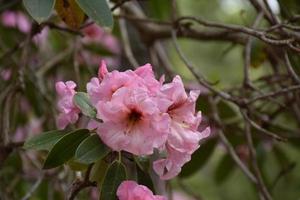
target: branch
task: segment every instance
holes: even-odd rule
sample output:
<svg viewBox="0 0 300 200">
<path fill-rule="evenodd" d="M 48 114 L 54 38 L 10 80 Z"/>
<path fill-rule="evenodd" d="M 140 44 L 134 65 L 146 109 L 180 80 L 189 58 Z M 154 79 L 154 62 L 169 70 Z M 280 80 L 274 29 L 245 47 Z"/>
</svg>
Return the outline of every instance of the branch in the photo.
<svg viewBox="0 0 300 200">
<path fill-rule="evenodd" d="M 222 123 L 221 125 L 221 120 L 219 116 L 217 107 L 212 97 L 209 97 L 209 102 L 212 109 L 213 117 L 214 121 L 221 127 L 221 130 L 217 131 L 218 134 L 222 142 L 226 148 L 229 154 L 241 170 L 253 183 L 257 184 L 258 180 L 257 179 L 254 175 L 248 168 L 240 159 L 236 152 L 235 152 L 234 148 L 230 143 L 226 137 L 222 130 L 223 128 Z"/>
<path fill-rule="evenodd" d="M 41 184 L 44 177 L 44 173 L 42 173 L 37 180 L 34 185 L 33 185 L 22 199 L 22 200 L 26 200 L 30 199 L 30 198 L 40 185 Z"/>
<path fill-rule="evenodd" d="M 300 85 L 292 85 L 294 86 L 289 86 L 291 87 L 284 88 L 280 90 L 268 93 L 258 96 L 254 97 L 255 98 L 250 99 L 245 103 L 247 104 L 251 104 L 259 100 L 265 99 L 271 97 L 276 97 L 282 95 L 283 95 L 292 91 L 299 90 L 300 90 Z"/>
<path fill-rule="evenodd" d="M 82 190 L 88 187 L 95 187 L 97 186 L 96 182 L 93 182 L 89 181 L 89 178 L 91 170 L 93 165 L 91 163 L 88 168 L 85 175 L 84 180 L 80 180 L 78 179 L 73 182 L 71 187 L 69 195 L 67 199 L 68 200 L 74 200 L 78 193 Z"/>
<path fill-rule="evenodd" d="M 133 54 L 128 35 L 128 33 L 126 25 L 126 21 L 123 19 L 119 19 L 119 24 L 121 35 L 123 45 L 125 54 L 127 58 L 131 65 L 135 68 L 137 68 L 139 65 Z"/>
<path fill-rule="evenodd" d="M 288 72 L 292 77 L 296 83 L 300 84 L 300 79 L 296 72 L 294 71 L 293 66 L 292 66 L 289 58 L 288 55 L 287 51 L 284 51 L 284 62 L 287 68 Z"/>
<path fill-rule="evenodd" d="M 287 139 L 277 135 L 277 134 L 274 133 L 265 129 L 260 126 L 255 122 L 249 118 L 249 117 L 246 113 L 242 112 L 244 118 L 246 122 L 250 124 L 253 127 L 259 131 L 276 140 L 281 141 L 287 141 Z"/>
<path fill-rule="evenodd" d="M 265 198 L 267 200 L 271 200 L 273 199 L 268 190 L 266 186 L 262 177 L 262 175 L 258 166 L 256 154 L 256 151 L 253 142 L 251 134 L 251 129 L 246 117 L 245 116 L 248 115 L 241 110 L 241 112 L 244 117 L 245 121 L 245 133 L 249 149 L 250 149 L 250 155 L 252 163 L 252 166 L 254 170 L 255 175 L 257 179 L 257 187 L 258 189 L 262 194 Z"/>
<path fill-rule="evenodd" d="M 208 81 L 206 81 L 203 75 L 196 72 L 194 67 L 185 56 L 179 46 L 177 42 L 177 38 L 176 34 L 174 30 L 172 30 L 172 38 L 175 48 L 181 59 L 183 61 L 186 66 L 194 76 L 198 82 L 199 84 L 203 85 L 203 86 L 219 96 L 224 99 L 232 102 L 236 104 L 238 103 L 234 100 L 233 99 L 230 94 L 220 91 L 214 88 L 209 85 Z"/>
</svg>

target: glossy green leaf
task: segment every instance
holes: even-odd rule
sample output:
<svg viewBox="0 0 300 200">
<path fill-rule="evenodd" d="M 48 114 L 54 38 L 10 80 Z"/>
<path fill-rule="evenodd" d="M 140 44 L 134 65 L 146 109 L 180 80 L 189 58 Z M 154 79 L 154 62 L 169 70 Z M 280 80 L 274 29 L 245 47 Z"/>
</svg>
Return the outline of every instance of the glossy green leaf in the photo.
<svg viewBox="0 0 300 200">
<path fill-rule="evenodd" d="M 83 140 L 89 136 L 89 130 L 85 129 L 80 129 L 69 133 L 60 139 L 53 147 L 49 153 L 46 159 L 43 167 L 44 169 L 48 169 L 56 167 L 61 165 L 68 161 L 73 157 L 78 146 Z"/>
<path fill-rule="evenodd" d="M 137 173 L 138 183 L 142 185 L 147 186 L 151 191 L 155 191 L 155 189 L 151 178 L 148 172 L 145 172 L 138 167 L 137 168 Z"/>
<path fill-rule="evenodd" d="M 78 147 L 75 154 L 75 159 L 80 162 L 82 163 L 89 164 L 102 159 L 110 152 L 110 149 L 104 144 L 103 144 L 98 135 L 92 135 L 88 137 L 78 146 Z"/>
<path fill-rule="evenodd" d="M 43 21 L 47 20 L 50 15 L 55 3 L 55 0 L 23 0 L 23 3 L 26 9 L 31 16 L 39 23 L 43 22 Z"/>
<path fill-rule="evenodd" d="M 63 133 L 66 131 L 58 130 L 52 130 L 54 131 L 50 131 L 42 133 L 31 138 L 30 138 L 25 142 L 23 147 L 26 149 L 45 150 L 50 150 L 56 142 L 60 140 L 64 135 Z"/>
<path fill-rule="evenodd" d="M 76 0 L 76 1 L 81 8 L 89 17 L 95 21 L 98 25 L 106 27 L 112 27 L 113 25 L 113 19 L 112 14 L 106 0 Z"/>
<path fill-rule="evenodd" d="M 206 163 L 211 156 L 214 151 L 215 147 L 217 143 L 217 139 L 213 139 L 209 140 L 200 146 L 200 148 L 195 152 L 192 155 L 191 161 L 185 164 L 182 169 L 180 174 L 179 175 L 181 178 L 186 177 L 188 177 L 200 170 L 202 166 Z"/>
<path fill-rule="evenodd" d="M 117 199 L 116 195 L 117 189 L 123 180 L 124 181 L 126 178 L 126 170 L 123 164 L 117 161 L 115 161 L 108 169 L 106 175 L 104 179 L 100 196 L 100 199 L 107 200 L 115 200 Z"/>
<path fill-rule="evenodd" d="M 75 159 L 72 159 L 70 160 L 66 163 L 69 167 L 71 170 L 76 171 L 83 171 L 87 169 L 88 167 L 88 165 L 86 164 L 81 163 L 76 161 Z"/>
<path fill-rule="evenodd" d="M 96 111 L 94 107 L 92 105 L 87 94 L 83 92 L 79 92 L 74 95 L 73 100 L 76 106 L 81 110 L 83 114 L 89 117 L 94 118 L 96 117 Z"/>
<path fill-rule="evenodd" d="M 101 190 L 103 181 L 106 174 L 107 170 L 109 166 L 109 165 L 103 158 L 102 160 L 98 160 L 93 166 L 91 171 L 90 178 L 91 181 L 97 182 L 97 185 L 100 190 Z"/>
</svg>

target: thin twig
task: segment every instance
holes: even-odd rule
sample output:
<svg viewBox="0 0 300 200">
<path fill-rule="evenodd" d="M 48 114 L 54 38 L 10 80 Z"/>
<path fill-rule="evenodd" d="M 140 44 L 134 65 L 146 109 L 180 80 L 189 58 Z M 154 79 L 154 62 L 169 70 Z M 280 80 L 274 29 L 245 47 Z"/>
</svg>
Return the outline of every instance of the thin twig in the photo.
<svg viewBox="0 0 300 200">
<path fill-rule="evenodd" d="M 119 23 L 120 27 L 121 35 L 124 48 L 125 54 L 128 60 L 134 68 L 138 67 L 139 65 L 133 54 L 129 39 L 127 30 L 126 23 L 124 19 L 119 19 Z"/>
<path fill-rule="evenodd" d="M 41 184 L 44 177 L 44 173 L 42 173 L 37 180 L 34 185 L 33 185 L 22 199 L 22 200 L 26 200 L 30 199 L 33 194 L 37 189 L 40 185 Z"/>
<path fill-rule="evenodd" d="M 252 86 L 251 80 L 250 80 L 249 76 L 249 72 L 251 64 L 251 51 L 253 40 L 254 39 L 250 36 L 248 36 L 246 45 L 245 46 L 244 54 L 245 58 L 244 67 L 244 85 L 247 87 Z M 258 25 L 263 15 L 263 13 L 262 12 L 258 14 L 252 26 L 252 28 L 256 28 Z"/>
<path fill-rule="evenodd" d="M 218 130 L 217 132 L 222 142 L 226 148 L 229 154 L 241 170 L 253 183 L 257 184 L 258 181 L 254 175 L 248 168 L 241 160 L 235 151 L 234 148 L 228 140 L 222 130 L 223 128 L 220 117 L 219 118 L 218 110 L 213 98 L 211 97 L 209 97 L 209 102 L 212 109 L 213 117 L 213 119 L 217 122 L 219 127 L 221 127 L 221 130 Z"/>
<path fill-rule="evenodd" d="M 274 139 L 278 141 L 287 141 L 287 139 L 277 135 L 277 134 L 274 133 L 265 129 L 257 124 L 257 123 L 250 119 L 250 118 L 247 114 L 243 113 L 242 113 L 244 117 L 244 118 L 247 122 L 248 123 L 253 127 L 259 131 Z"/>
<path fill-rule="evenodd" d="M 284 51 L 284 61 L 287 68 L 288 72 L 292 77 L 296 83 L 300 84 L 300 79 L 296 72 L 294 71 L 293 66 L 292 66 L 289 58 L 288 55 L 287 51 Z"/>
<path fill-rule="evenodd" d="M 93 164 L 92 164 L 88 166 L 84 179 L 85 180 L 82 180 L 76 179 L 72 184 L 69 194 L 67 198 L 67 200 L 74 200 L 78 193 L 82 190 L 88 187 L 95 187 L 97 186 L 96 182 L 91 182 L 89 179 L 92 167 L 93 167 Z"/>
<path fill-rule="evenodd" d="M 257 179 L 257 187 L 258 189 L 262 194 L 265 198 L 267 200 L 271 200 L 273 199 L 270 193 L 267 188 L 266 184 L 265 184 L 260 170 L 258 166 L 256 152 L 253 142 L 252 135 L 251 137 L 251 132 L 250 123 L 248 123 L 248 121 L 246 117 L 248 115 L 243 111 L 241 110 L 242 115 L 244 116 L 245 122 L 245 133 L 248 146 L 250 150 L 250 154 L 252 166 L 254 170 L 255 175 Z"/>
<path fill-rule="evenodd" d="M 289 173 L 294 169 L 295 169 L 296 165 L 296 164 L 297 163 L 293 162 L 291 163 L 287 166 L 282 169 L 275 178 L 272 184 L 271 189 L 272 190 L 273 190 L 281 178 L 288 174 Z"/>
<path fill-rule="evenodd" d="M 198 17 L 190 16 L 185 16 L 177 19 L 177 23 L 178 23 L 185 20 L 191 20 L 196 22 L 204 26 L 218 28 L 229 30 L 235 32 L 239 32 L 247 34 L 255 37 L 267 43 L 275 45 L 285 45 L 289 44 L 295 40 L 293 38 L 281 39 L 273 39 L 267 35 L 266 35 L 265 31 L 262 31 L 250 28 L 243 26 L 236 25 L 230 24 L 223 24 L 214 22 L 210 22 L 202 19 Z"/>
<path fill-rule="evenodd" d="M 196 72 L 194 67 L 191 62 L 187 59 L 177 43 L 177 39 L 176 32 L 175 30 L 172 30 L 172 40 L 176 50 L 181 59 L 199 83 L 208 89 L 222 98 L 231 102 L 236 103 L 232 98 L 231 95 L 222 91 L 218 91 L 218 90 L 210 86 L 203 76 L 204 75 L 199 74 Z"/>
<path fill-rule="evenodd" d="M 285 88 L 283 88 L 280 90 L 268 93 L 254 97 L 248 100 L 247 100 L 246 104 L 251 104 L 259 100 L 265 99 L 271 97 L 275 97 L 286 94 L 287 93 L 297 90 L 300 90 L 300 85 L 295 85 Z"/>
</svg>

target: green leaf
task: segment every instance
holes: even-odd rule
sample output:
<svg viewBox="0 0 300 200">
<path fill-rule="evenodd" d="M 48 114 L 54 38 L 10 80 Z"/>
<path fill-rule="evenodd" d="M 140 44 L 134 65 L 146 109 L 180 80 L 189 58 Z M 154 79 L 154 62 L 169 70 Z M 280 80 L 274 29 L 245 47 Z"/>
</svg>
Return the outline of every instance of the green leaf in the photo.
<svg viewBox="0 0 300 200">
<path fill-rule="evenodd" d="M 72 159 L 68 161 L 67 164 L 70 168 L 71 170 L 76 171 L 83 171 L 87 169 L 88 167 L 88 165 L 86 164 L 81 163 L 76 161 L 77 160 Z"/>
<path fill-rule="evenodd" d="M 83 92 L 79 92 L 75 94 L 73 98 L 74 104 L 81 110 L 83 114 L 89 117 L 94 118 L 96 117 L 96 111 L 94 107 L 92 105 L 87 94 Z"/>
<path fill-rule="evenodd" d="M 81 8 L 89 17 L 95 21 L 98 25 L 106 27 L 112 27 L 113 25 L 113 18 L 109 7 L 106 0 L 76 0 L 76 1 Z"/>
<path fill-rule="evenodd" d="M 137 165 L 142 171 L 147 172 L 149 171 L 151 165 L 148 157 L 136 156 L 134 156 L 134 160 Z"/>
<path fill-rule="evenodd" d="M 52 130 L 54 131 L 50 131 L 42 133 L 31 138 L 30 138 L 25 142 L 23 147 L 26 149 L 45 150 L 50 150 L 56 142 L 60 140 L 64 135 L 63 133 L 66 131 L 58 130 Z"/>
<path fill-rule="evenodd" d="M 148 172 L 144 172 L 143 170 L 138 167 L 137 168 L 137 173 L 138 183 L 142 185 L 147 186 L 151 191 L 155 191 L 155 189 L 151 178 Z"/>
<path fill-rule="evenodd" d="M 79 129 L 67 134 L 58 141 L 53 147 L 49 153 L 47 158 L 46 159 L 44 164 L 43 169 L 48 169 L 56 167 L 63 164 L 68 161 L 73 157 L 78 146 L 85 138 L 89 136 L 89 130 L 85 129 Z"/>
<path fill-rule="evenodd" d="M 211 156 L 214 151 L 215 147 L 217 143 L 217 139 L 212 139 L 210 140 L 209 140 L 200 146 L 200 147 L 197 151 L 192 154 L 191 161 L 185 164 L 182 169 L 180 174 L 179 175 L 180 178 L 188 177 L 195 173 L 199 170 L 201 169 Z"/>
<path fill-rule="evenodd" d="M 231 119 L 236 117 L 237 115 L 237 113 L 234 107 L 230 104 L 225 101 L 220 101 L 217 106 L 218 106 L 219 114 L 221 119 Z"/>
<path fill-rule="evenodd" d="M 215 181 L 218 183 L 216 184 L 220 184 L 222 183 L 228 178 L 235 168 L 235 165 L 232 159 L 229 155 L 230 154 L 227 154 L 223 156 L 218 165 L 216 169 L 215 176 Z"/>
<path fill-rule="evenodd" d="M 117 199 L 116 195 L 117 189 L 121 183 L 122 181 L 126 179 L 126 170 L 123 164 L 117 161 L 115 161 L 109 168 L 104 179 L 100 196 L 100 199 L 107 200 L 115 200 Z"/>
<path fill-rule="evenodd" d="M 78 147 L 75 154 L 75 159 L 80 162 L 85 164 L 89 164 L 102 159 L 110 152 L 110 149 L 104 144 L 103 144 L 98 135 L 92 135 L 88 137 L 78 146 Z"/>
<path fill-rule="evenodd" d="M 33 18 L 39 23 L 43 22 L 43 21 L 47 20 L 50 15 L 55 3 L 55 0 L 23 0 L 23 3 L 26 9 Z"/>
<path fill-rule="evenodd" d="M 97 182 L 97 185 L 100 190 L 102 188 L 102 184 L 106 173 L 109 166 L 109 164 L 103 159 L 101 160 L 99 160 L 93 165 L 90 176 L 90 180 L 93 181 Z"/>
</svg>

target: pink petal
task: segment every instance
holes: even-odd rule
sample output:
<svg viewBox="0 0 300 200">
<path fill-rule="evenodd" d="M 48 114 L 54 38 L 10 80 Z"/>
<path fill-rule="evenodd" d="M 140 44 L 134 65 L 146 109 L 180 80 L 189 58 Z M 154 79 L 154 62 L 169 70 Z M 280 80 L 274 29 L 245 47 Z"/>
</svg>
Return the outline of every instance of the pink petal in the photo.
<svg viewBox="0 0 300 200">
<path fill-rule="evenodd" d="M 98 76 L 99 80 L 103 80 L 104 77 L 108 72 L 105 60 L 103 60 L 102 59 L 101 64 L 98 71 Z"/>
</svg>

